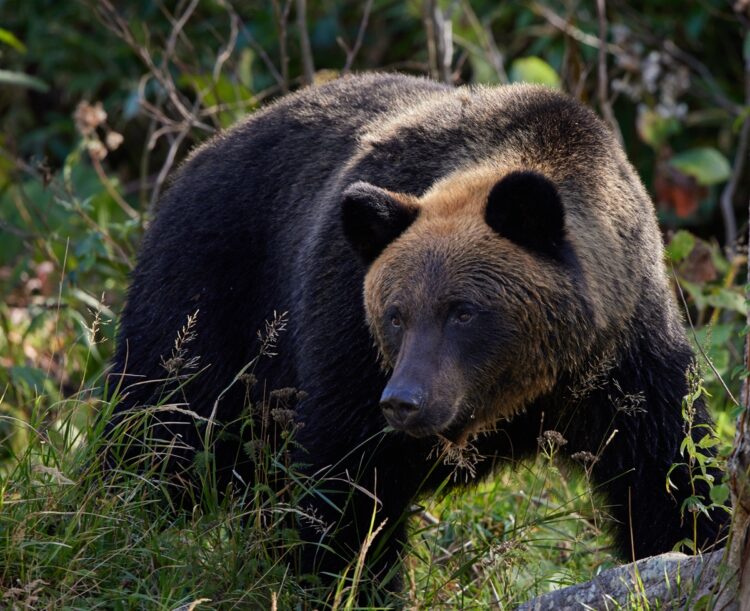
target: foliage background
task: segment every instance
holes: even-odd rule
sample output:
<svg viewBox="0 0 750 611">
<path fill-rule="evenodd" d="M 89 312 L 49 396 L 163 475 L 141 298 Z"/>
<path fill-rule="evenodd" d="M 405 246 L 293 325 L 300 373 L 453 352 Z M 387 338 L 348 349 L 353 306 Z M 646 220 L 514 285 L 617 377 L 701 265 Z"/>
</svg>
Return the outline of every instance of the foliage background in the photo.
<svg viewBox="0 0 750 611">
<path fill-rule="evenodd" d="M 83 440 L 101 403 L 102 375 L 113 347 L 116 313 L 120 311 L 139 242 L 171 172 L 192 147 L 282 94 L 356 70 L 396 70 L 425 75 L 457 85 L 496 84 L 526 80 L 561 88 L 594 107 L 609 121 L 653 196 L 668 247 L 677 295 L 684 300 L 698 350 L 705 355 L 704 377 L 721 436 L 730 439 L 734 420 L 731 395 L 736 395 L 744 370 L 741 347 L 746 309 L 744 294 L 750 167 L 748 148 L 750 125 L 750 3 L 746 0 L 574 1 L 497 2 L 481 0 L 281 0 L 232 3 L 227 0 L 197 0 L 173 2 L 89 0 L 74 2 L 0 0 L 0 466 L 6 495 L 35 442 L 55 447 L 62 457 Z M 424 523 L 431 542 L 453 557 L 459 538 L 492 553 L 498 587 L 513 600 L 531 593 L 513 592 L 511 581 L 543 589 L 562 580 L 576 580 L 610 561 L 605 542 L 576 554 L 580 525 L 551 537 L 538 575 L 520 579 L 514 567 L 525 544 L 507 536 L 534 489 L 538 505 L 561 503 L 565 508 L 586 486 L 563 478 L 560 489 L 541 491 L 550 474 L 531 469 L 526 480 L 503 479 L 474 491 L 469 499 L 434 506 L 439 524 Z M 44 573 L 41 560 L 18 567 L 0 565 L 0 586 L 21 588 L 13 604 L 41 594 L 29 584 Z M 437 601 L 450 600 L 452 582 L 463 594 L 468 587 L 457 569 L 429 590 Z M 560 578 L 559 559 L 572 559 L 580 571 Z M 48 466 L 49 455 L 34 453 L 34 460 Z M 172 602 L 191 598 L 191 591 L 179 591 Z M 435 546 L 422 557 L 440 555 Z M 54 467 L 69 478 L 61 462 Z"/>
</svg>

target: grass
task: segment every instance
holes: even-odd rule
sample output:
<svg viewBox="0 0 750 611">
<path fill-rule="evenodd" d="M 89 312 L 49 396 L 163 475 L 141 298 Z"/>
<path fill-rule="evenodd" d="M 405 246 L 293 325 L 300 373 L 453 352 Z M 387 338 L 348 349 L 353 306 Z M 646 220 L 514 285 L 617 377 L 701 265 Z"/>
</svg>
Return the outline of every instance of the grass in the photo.
<svg viewBox="0 0 750 611">
<path fill-rule="evenodd" d="M 206 482 L 201 510 L 169 512 L 170 490 L 156 463 L 151 471 L 139 476 L 115 464 L 110 476 L 103 477 L 100 462 L 103 443 L 103 423 L 113 405 L 84 392 L 49 407 L 40 396 L 28 422 L 13 422 L 25 438 L 23 447 L 2 463 L 0 494 L 0 608 L 126 609 L 225 608 L 356 608 L 358 588 L 366 591 L 369 585 L 361 566 L 367 546 L 351 561 L 350 580 L 340 580 L 337 591 L 324 598 L 321 591 L 305 590 L 291 571 L 299 544 L 294 529 L 294 490 L 282 500 L 264 480 L 220 501 Z M 600 569 L 614 564 L 600 514 L 584 477 L 563 473 L 555 464 L 553 452 L 541 451 L 537 460 L 505 472 L 460 494 L 439 495 L 415 510 L 411 522 L 411 541 L 405 561 L 406 587 L 398 600 L 410 608 L 506 608 L 551 589 L 589 579 Z M 81 412 L 92 413 L 91 406 L 104 414 L 104 419 L 82 418 Z"/>
</svg>

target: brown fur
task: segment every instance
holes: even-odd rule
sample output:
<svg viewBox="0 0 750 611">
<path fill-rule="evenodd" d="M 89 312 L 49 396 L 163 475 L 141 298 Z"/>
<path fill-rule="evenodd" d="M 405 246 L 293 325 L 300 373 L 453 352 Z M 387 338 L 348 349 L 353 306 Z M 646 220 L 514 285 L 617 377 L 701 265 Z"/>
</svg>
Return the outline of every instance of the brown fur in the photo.
<svg viewBox="0 0 750 611">
<path fill-rule="evenodd" d="M 459 438 L 464 442 L 470 433 L 511 417 L 531 401 L 553 388 L 561 368 L 572 370 L 584 353 L 578 340 L 552 335 L 559 326 L 583 326 L 583 311 L 564 312 L 574 320 L 551 322 L 548 314 L 574 289 L 555 269 L 523 249 L 498 236 L 482 219 L 490 189 L 508 172 L 492 166 L 479 166 L 452 175 L 438 183 L 419 199 L 397 196 L 402 201 L 420 206 L 420 213 L 413 225 L 387 248 L 372 264 L 365 281 L 365 304 L 371 330 L 381 350 L 385 344 L 380 324 L 388 304 L 398 300 L 404 309 L 413 312 L 438 307 L 453 300 L 466 301 L 492 308 L 502 307 L 518 325 L 517 351 L 503 356 L 508 359 L 501 371 L 491 366 L 479 375 L 473 373 L 470 377 L 479 380 L 479 387 L 469 389 L 466 377 L 458 374 L 455 367 L 444 368 L 435 374 L 441 378 L 434 386 L 453 399 L 453 407 L 465 423 Z M 394 366 L 394 356 L 384 350 L 383 361 L 389 368 Z M 492 388 L 498 376 L 506 376 L 502 391 Z"/>
</svg>

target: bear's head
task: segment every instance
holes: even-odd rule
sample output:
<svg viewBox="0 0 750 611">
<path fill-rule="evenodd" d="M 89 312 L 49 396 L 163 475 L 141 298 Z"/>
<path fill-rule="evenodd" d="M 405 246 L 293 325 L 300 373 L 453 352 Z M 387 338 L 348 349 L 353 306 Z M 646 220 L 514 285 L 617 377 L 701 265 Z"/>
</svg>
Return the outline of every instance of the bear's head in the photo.
<svg viewBox="0 0 750 611">
<path fill-rule="evenodd" d="M 417 437 L 438 434 L 460 444 L 472 433 L 491 426 L 500 419 L 511 417 L 531 401 L 552 390 L 566 367 L 566 355 L 581 353 L 569 347 L 581 332 L 584 304 L 576 298 L 577 259 L 566 234 L 566 210 L 555 183 L 541 173 L 524 169 L 500 172 L 495 168 L 458 173 L 437 183 L 420 198 L 389 191 L 363 182 L 353 183 L 343 193 L 342 222 L 346 238 L 368 267 L 364 285 L 366 316 L 385 368 L 392 373 L 379 403 L 389 425 Z"/>
</svg>

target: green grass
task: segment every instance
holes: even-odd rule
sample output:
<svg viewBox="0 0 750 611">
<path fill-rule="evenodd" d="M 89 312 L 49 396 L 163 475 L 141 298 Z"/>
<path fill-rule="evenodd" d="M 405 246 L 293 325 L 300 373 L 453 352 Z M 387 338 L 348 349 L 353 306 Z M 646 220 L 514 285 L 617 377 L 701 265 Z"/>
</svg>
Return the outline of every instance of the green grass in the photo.
<svg viewBox="0 0 750 611">
<path fill-rule="evenodd" d="M 262 480 L 242 492 L 219 501 L 208 483 L 198 493 L 202 500 L 193 511 L 170 511 L 170 489 L 157 464 L 142 476 L 116 467 L 104 478 L 100 462 L 103 444 L 121 441 L 102 438 L 102 420 L 80 419 L 97 401 L 85 393 L 54 405 L 34 409 L 28 423 L 14 423 L 25 438 L 24 446 L 4 463 L 0 485 L 0 607 L 94 609 L 172 609 L 201 600 L 199 608 L 320 608 L 324 605 L 350 609 L 356 605 L 355 588 L 366 592 L 370 585 L 359 558 L 354 556 L 348 576 L 332 594 L 304 588 L 296 579 L 292 568 L 299 545 L 293 528 L 295 491 L 287 490 L 284 499 Z M 602 521 L 584 478 L 561 473 L 551 457 L 541 452 L 537 460 L 501 474 L 462 493 L 433 498 L 410 519 L 411 542 L 405 562 L 405 591 L 395 600 L 417 608 L 484 608 L 492 604 L 507 607 L 549 590 L 591 578 L 598 569 L 613 565 Z M 106 414 L 112 404 L 99 401 L 94 407 Z"/>
</svg>

